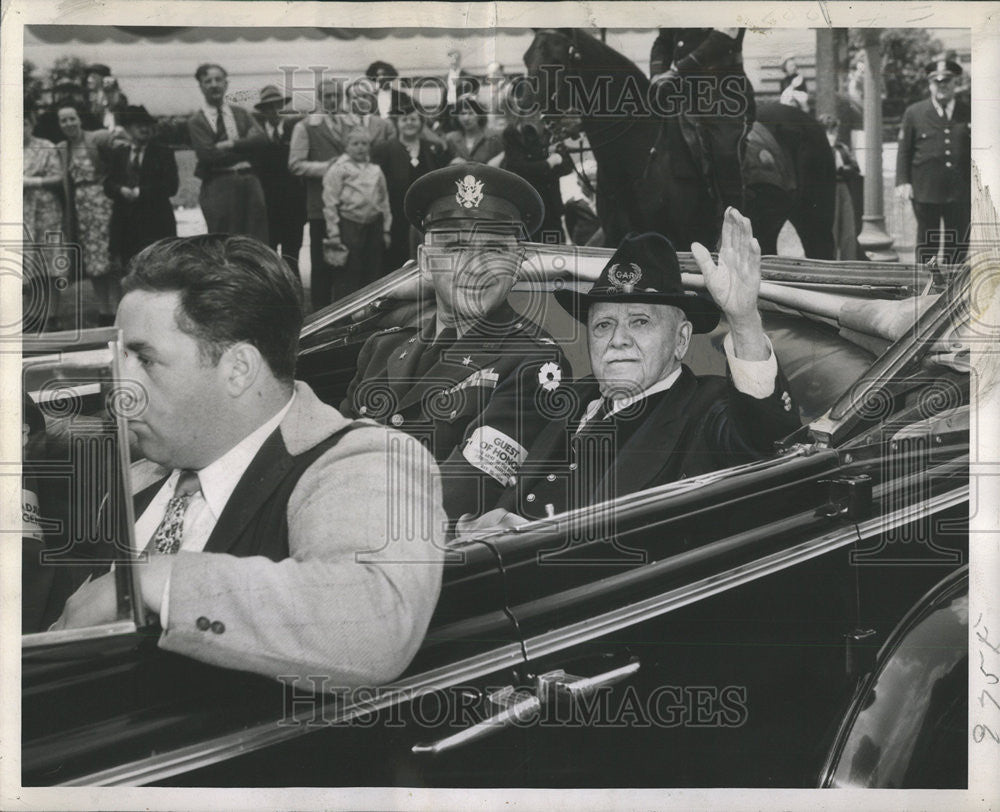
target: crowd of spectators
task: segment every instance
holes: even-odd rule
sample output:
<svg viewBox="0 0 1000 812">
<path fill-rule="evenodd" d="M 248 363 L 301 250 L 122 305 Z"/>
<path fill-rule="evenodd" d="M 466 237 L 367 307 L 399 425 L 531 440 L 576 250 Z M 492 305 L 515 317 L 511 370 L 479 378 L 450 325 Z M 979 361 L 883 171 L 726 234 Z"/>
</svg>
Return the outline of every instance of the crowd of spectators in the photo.
<svg viewBox="0 0 1000 812">
<path fill-rule="evenodd" d="M 403 87 L 397 70 L 385 61 L 372 62 L 364 76 L 332 78 L 318 84 L 313 110 L 304 115 L 293 109 L 291 97 L 272 84 L 262 88 L 252 110 L 231 102 L 228 73 L 223 65 L 205 63 L 193 74 L 203 100 L 181 133 L 161 126 L 144 106 L 131 105 L 109 65 L 89 64 L 77 74 L 54 77 L 45 104 L 25 96 L 23 197 L 28 251 L 24 279 L 25 331 L 33 332 L 112 324 L 120 295 L 119 282 L 131 257 L 155 239 L 177 233 L 171 197 L 178 193 L 179 177 L 173 147 L 189 145 L 195 153 L 200 207 L 208 231 L 254 235 L 281 253 L 296 273 L 308 224 L 312 308 L 319 309 L 415 258 L 420 237 L 403 216 L 403 200 L 410 185 L 426 173 L 453 163 L 476 162 L 507 166 L 537 186 L 553 210 L 550 240 L 563 241 L 557 176 L 570 170 L 561 157 L 552 158 L 539 123 L 515 124 L 500 113 L 505 87 L 503 67 L 492 62 L 482 82 L 461 68 L 461 53 L 452 49 L 447 73 L 441 77 L 442 105 L 434 116 Z M 31 245 L 60 242 L 60 251 L 32 251 Z M 353 159 L 348 146 L 352 139 L 358 143 Z"/>
</svg>

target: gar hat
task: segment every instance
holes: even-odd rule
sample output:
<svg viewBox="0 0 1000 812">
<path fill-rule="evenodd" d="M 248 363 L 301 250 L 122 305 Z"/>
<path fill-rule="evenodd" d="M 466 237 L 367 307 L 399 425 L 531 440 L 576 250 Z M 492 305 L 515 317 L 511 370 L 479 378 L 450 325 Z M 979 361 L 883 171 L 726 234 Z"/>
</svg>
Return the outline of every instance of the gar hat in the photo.
<svg viewBox="0 0 1000 812">
<path fill-rule="evenodd" d="M 128 105 L 122 111 L 116 114 L 122 126 L 126 126 L 142 124 L 155 124 L 156 120 L 147 110 L 143 105 Z"/>
<path fill-rule="evenodd" d="M 100 75 L 102 78 L 111 76 L 112 71 L 107 65 L 100 63 L 94 63 L 85 67 L 84 74 L 87 75 L 94 73 Z"/>
<path fill-rule="evenodd" d="M 712 300 L 695 292 L 684 290 L 677 254 L 669 240 L 657 233 L 650 232 L 639 235 L 627 235 L 603 270 L 596 282 L 587 294 L 563 289 L 555 292 L 556 301 L 571 315 L 580 321 L 586 321 L 589 308 L 594 302 L 631 302 L 670 305 L 681 309 L 692 324 L 694 333 L 705 333 L 715 329 L 720 319 L 720 310 Z"/>
<path fill-rule="evenodd" d="M 422 231 L 467 221 L 487 222 L 497 224 L 522 225 L 529 236 L 540 227 L 544 214 L 544 204 L 537 191 L 521 177 L 508 171 L 479 163 L 462 163 L 427 173 L 412 184 L 404 199 L 404 211 L 409 222 Z"/>
<path fill-rule="evenodd" d="M 928 79 L 932 79 L 955 78 L 961 75 L 963 71 L 960 65 L 951 59 L 940 58 L 927 64 L 925 70 Z"/>
<path fill-rule="evenodd" d="M 260 100 L 253 106 L 258 110 L 267 104 L 280 103 L 284 106 L 291 102 L 291 97 L 283 94 L 276 85 L 267 85 L 260 90 Z"/>
</svg>

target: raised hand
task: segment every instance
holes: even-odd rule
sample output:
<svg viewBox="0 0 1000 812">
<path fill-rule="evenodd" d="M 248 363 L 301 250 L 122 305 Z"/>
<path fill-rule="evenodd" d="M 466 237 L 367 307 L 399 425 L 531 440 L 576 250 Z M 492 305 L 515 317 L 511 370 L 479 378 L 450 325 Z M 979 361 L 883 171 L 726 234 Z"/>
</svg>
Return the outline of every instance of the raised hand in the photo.
<svg viewBox="0 0 1000 812">
<path fill-rule="evenodd" d="M 765 360 L 769 355 L 769 349 L 763 331 L 757 305 L 761 276 L 761 254 L 758 242 L 753 237 L 750 221 L 734 208 L 730 207 L 725 211 L 717 265 L 708 250 L 701 243 L 692 243 L 691 251 L 701 270 L 707 289 L 724 314 L 733 335 L 734 346 L 737 356 L 746 360 Z"/>
</svg>

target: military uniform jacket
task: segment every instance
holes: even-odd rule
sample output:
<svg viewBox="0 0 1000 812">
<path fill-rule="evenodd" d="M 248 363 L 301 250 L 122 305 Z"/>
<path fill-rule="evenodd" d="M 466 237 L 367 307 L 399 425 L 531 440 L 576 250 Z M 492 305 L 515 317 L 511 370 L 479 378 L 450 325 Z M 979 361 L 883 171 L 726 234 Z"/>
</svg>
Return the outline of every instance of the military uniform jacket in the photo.
<svg viewBox="0 0 1000 812">
<path fill-rule="evenodd" d="M 774 451 L 774 442 L 797 430 L 801 424 L 780 368 L 772 396 L 758 399 L 739 391 L 728 376 L 696 376 L 685 365 L 677 381 L 668 390 L 651 395 L 602 420 L 590 420 L 576 433 L 579 422 L 589 403 L 600 396 L 596 380 L 592 377 L 573 384 L 563 398 L 566 416 L 550 419 L 539 432 L 517 474 L 501 492 L 496 505 L 529 518 L 539 518 L 715 470 L 759 459 Z M 547 407 L 555 415 L 561 404 L 550 402 Z"/>
<path fill-rule="evenodd" d="M 970 107 L 956 98 L 950 121 L 939 115 L 930 98 L 907 107 L 903 117 L 897 154 L 896 185 L 911 183 L 913 190 L 913 198 L 916 202 L 939 204 L 968 199 L 971 186 L 971 156 Z"/>
<path fill-rule="evenodd" d="M 344 415 L 371 418 L 427 440 L 436 460 L 441 461 L 462 443 L 470 424 L 484 412 L 498 387 L 525 364 L 535 369 L 547 362 L 556 364 L 564 376 L 569 377 L 569 366 L 561 349 L 538 325 L 504 305 L 453 343 L 443 346 L 434 344 L 434 320 L 427 321 L 420 328 L 395 329 L 373 335 L 364 346 L 359 357 L 357 371 L 340 409 Z M 510 406 L 514 410 L 530 408 L 516 399 Z M 531 441 L 517 434 L 524 446 Z M 464 473 L 476 475 L 470 467 Z"/>
</svg>

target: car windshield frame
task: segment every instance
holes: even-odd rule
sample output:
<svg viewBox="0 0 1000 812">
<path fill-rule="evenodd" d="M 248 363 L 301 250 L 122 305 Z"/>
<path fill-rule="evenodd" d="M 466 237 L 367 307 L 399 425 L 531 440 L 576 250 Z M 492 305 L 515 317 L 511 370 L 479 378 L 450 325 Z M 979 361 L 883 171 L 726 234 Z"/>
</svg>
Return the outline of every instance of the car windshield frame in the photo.
<svg viewBox="0 0 1000 812">
<path fill-rule="evenodd" d="M 119 615 L 114 621 L 71 629 L 48 630 L 23 634 L 21 640 L 22 648 L 28 650 L 56 644 L 111 637 L 133 633 L 146 624 L 147 618 L 141 601 L 133 600 L 139 593 L 138 574 L 129 557 L 136 549 L 134 530 L 135 521 L 134 508 L 129 487 L 131 462 L 126 414 L 129 407 L 123 401 L 133 396 L 115 382 L 122 380 L 123 345 L 121 332 L 116 328 L 96 328 L 79 331 L 68 331 L 61 335 L 48 334 L 37 339 L 25 337 L 22 349 L 22 371 L 30 368 L 51 370 L 107 367 L 111 389 L 102 392 L 101 383 L 61 384 L 54 378 L 55 397 L 72 399 L 95 395 L 101 396 L 104 402 L 102 407 L 114 424 L 115 452 L 121 477 L 115 477 L 111 486 L 119 489 L 124 497 L 111 501 L 119 506 L 121 513 L 113 519 L 118 533 L 125 533 L 125 538 L 112 539 L 112 549 L 117 554 L 112 562 Z"/>
</svg>

